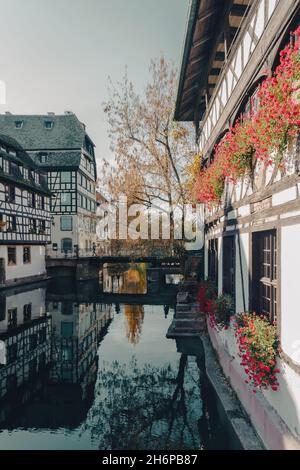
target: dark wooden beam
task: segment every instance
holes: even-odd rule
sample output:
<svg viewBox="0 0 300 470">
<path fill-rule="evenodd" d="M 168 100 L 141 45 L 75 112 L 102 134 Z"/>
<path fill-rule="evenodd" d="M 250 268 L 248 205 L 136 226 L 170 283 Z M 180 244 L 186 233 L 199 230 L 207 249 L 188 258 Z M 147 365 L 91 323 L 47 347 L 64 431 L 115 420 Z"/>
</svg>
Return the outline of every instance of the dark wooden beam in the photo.
<svg viewBox="0 0 300 470">
<path fill-rule="evenodd" d="M 210 76 L 218 76 L 220 73 L 221 69 L 219 68 L 212 68 L 209 73 Z"/>
<path fill-rule="evenodd" d="M 209 55 L 209 59 L 203 69 L 201 80 L 198 85 L 198 94 L 194 110 L 194 120 L 196 123 L 200 121 L 202 117 L 199 107 L 203 94 L 205 88 L 207 88 L 208 78 L 208 74 L 216 55 L 217 49 L 224 31 L 224 22 L 228 17 L 233 4 L 233 0 L 229 0 L 224 2 L 222 7 L 214 29 L 215 34 L 212 41 L 210 45 Z"/>
<path fill-rule="evenodd" d="M 224 61 L 225 59 L 225 53 L 222 51 L 217 51 L 215 56 L 215 60 L 218 61 Z"/>
<path fill-rule="evenodd" d="M 248 5 L 237 4 L 233 4 L 232 8 L 231 9 L 230 14 L 231 16 L 242 17 L 244 16 L 248 8 Z"/>
</svg>

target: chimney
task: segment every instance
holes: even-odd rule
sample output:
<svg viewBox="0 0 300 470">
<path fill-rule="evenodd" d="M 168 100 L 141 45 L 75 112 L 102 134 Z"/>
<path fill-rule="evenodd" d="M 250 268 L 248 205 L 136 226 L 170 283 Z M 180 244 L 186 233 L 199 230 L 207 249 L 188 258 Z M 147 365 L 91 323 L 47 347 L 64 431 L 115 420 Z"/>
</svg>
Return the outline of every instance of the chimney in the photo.
<svg viewBox="0 0 300 470">
<path fill-rule="evenodd" d="M 8 111 L 7 112 L 6 110 L 5 115 L 12 115 L 12 113 Z"/>
<path fill-rule="evenodd" d="M 71 111 L 66 110 L 65 112 L 64 110 L 64 114 L 67 115 L 71 115 L 75 114 Z"/>
<path fill-rule="evenodd" d="M 52 116 L 56 115 L 55 114 L 54 112 L 47 112 L 47 115 Z"/>
</svg>

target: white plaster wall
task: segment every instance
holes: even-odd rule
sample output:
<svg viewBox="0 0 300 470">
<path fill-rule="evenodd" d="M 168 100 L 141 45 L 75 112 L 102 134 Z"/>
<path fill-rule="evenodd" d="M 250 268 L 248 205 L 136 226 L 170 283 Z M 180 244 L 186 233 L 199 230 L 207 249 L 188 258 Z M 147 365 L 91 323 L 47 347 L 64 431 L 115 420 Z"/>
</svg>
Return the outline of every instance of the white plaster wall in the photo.
<svg viewBox="0 0 300 470">
<path fill-rule="evenodd" d="M 245 233 L 246 234 L 239 234 L 240 242 L 240 250 L 239 247 L 238 236 L 236 236 L 236 274 L 236 312 L 241 312 L 245 311 L 244 306 L 242 288 L 243 287 L 242 280 L 243 275 L 244 291 L 245 295 L 246 311 L 248 310 L 249 306 L 249 234 Z M 239 261 L 241 256 L 241 262 Z"/>
<path fill-rule="evenodd" d="M 9 309 L 13 309 L 17 308 L 17 324 L 19 325 L 23 324 L 23 309 L 24 305 L 28 304 L 32 304 L 32 319 L 38 318 L 45 314 L 46 310 L 45 303 L 46 293 L 45 288 L 41 288 L 32 290 L 28 291 L 25 291 L 15 294 L 6 297 L 6 303 L 5 316 L 4 320 L 0 322 L 0 332 L 7 331 L 7 313 Z"/>
<path fill-rule="evenodd" d="M 277 391 L 267 390 L 262 391 L 263 396 L 286 424 L 295 437 L 300 438 L 300 404 L 299 400 L 300 392 L 300 376 L 295 372 L 285 363 L 279 359 L 276 366 L 280 369 L 280 374 L 278 374 L 279 387 Z M 231 327 L 228 331 L 222 330 L 217 333 L 222 343 L 224 348 L 234 360 L 238 361 L 238 369 L 243 380 L 247 379 L 244 369 L 240 364 L 240 359 L 238 355 L 238 348 L 236 339 L 234 335 L 234 318 L 231 323 Z"/>
<path fill-rule="evenodd" d="M 300 224 L 291 226 L 282 227 L 281 234 L 281 338 L 283 350 L 296 362 L 300 365 L 300 323 L 299 300 L 299 278 L 300 256 L 299 244 L 300 240 Z"/>
<path fill-rule="evenodd" d="M 52 250 L 52 243 L 56 243 L 58 247 L 58 249 L 57 253 L 60 254 L 61 252 L 61 240 L 64 238 L 71 238 L 73 243 L 73 246 L 77 244 L 78 243 L 77 220 L 77 216 L 75 215 L 71 215 L 73 220 L 72 230 L 70 231 L 61 231 L 60 226 L 60 219 L 61 215 L 55 215 L 53 219 L 53 223 L 51 225 L 51 245 L 49 245 L 49 249 Z M 66 213 L 65 215 L 70 215 Z"/>
<path fill-rule="evenodd" d="M 23 246 L 19 245 L 15 245 L 16 249 L 17 260 L 17 264 L 13 266 L 8 266 L 7 257 L 7 247 L 8 246 L 4 245 L 0 247 L 0 258 L 3 258 L 5 260 L 6 280 L 10 280 L 18 278 L 25 278 L 31 276 L 43 275 L 46 273 L 45 258 L 45 246 L 31 245 L 31 263 L 23 264 Z"/>
</svg>

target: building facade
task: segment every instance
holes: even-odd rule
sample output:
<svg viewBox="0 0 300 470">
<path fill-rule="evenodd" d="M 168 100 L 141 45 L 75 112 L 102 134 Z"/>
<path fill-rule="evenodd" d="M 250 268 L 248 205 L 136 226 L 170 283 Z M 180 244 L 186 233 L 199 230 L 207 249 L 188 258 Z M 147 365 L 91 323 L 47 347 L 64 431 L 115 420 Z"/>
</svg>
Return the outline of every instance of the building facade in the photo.
<svg viewBox="0 0 300 470">
<path fill-rule="evenodd" d="M 96 242 L 96 163 L 93 142 L 87 134 L 84 126 L 73 113 L 68 112 L 63 115 L 56 115 L 52 113 L 45 115 L 13 115 L 9 113 L 0 116 L 0 128 L 7 134 L 18 140 L 34 161 L 37 166 L 47 174 L 47 180 L 51 195 L 51 244 L 48 248 L 47 255 L 56 257 L 73 256 L 91 256 Z"/>
<path fill-rule="evenodd" d="M 0 420 L 0 426 L 14 413 L 16 404 L 12 405 L 11 400 L 12 395 L 18 397 L 16 401 L 20 407 L 41 387 L 42 378 L 47 374 L 51 361 L 51 317 L 46 313 L 45 298 L 45 283 L 39 283 L 33 290 L 31 286 L 26 289 L 22 286 L 2 292 L 0 298 L 1 307 L 0 318 L 0 347 L 1 351 L 0 364 L 0 401 L 1 405 Z"/>
<path fill-rule="evenodd" d="M 47 187 L 46 180 L 41 170 L 15 140 L 4 135 L 0 135 L 0 287 L 5 287 L 19 283 L 38 280 L 46 276 L 45 259 L 46 244 L 50 243 L 50 193 Z"/>
<path fill-rule="evenodd" d="M 280 165 L 272 163 L 266 166 L 259 160 L 255 163 L 252 176 L 241 177 L 235 182 L 226 179 L 220 202 L 205 205 L 205 277 L 216 282 L 219 293 L 230 293 L 235 301 L 235 313 L 255 311 L 277 323 L 277 332 L 283 352 L 278 359 L 279 375 L 279 387 L 277 391 L 261 390 L 255 394 L 245 382 L 247 378 L 240 363 L 239 351 L 234 333 L 233 320 L 228 330 L 216 331 L 209 327 L 209 333 L 224 371 L 248 413 L 266 447 L 272 449 L 300 449 L 300 325 L 297 307 L 297 283 L 300 260 L 298 247 L 300 236 L 300 216 L 299 139 L 292 139 L 284 153 L 285 171 L 281 170 Z M 201 1 L 193 0 L 191 4 L 177 98 L 175 118 L 181 121 L 194 121 L 199 151 L 202 155 L 202 169 L 207 169 L 213 164 L 215 147 L 223 139 L 238 120 L 243 121 L 245 115 L 253 116 L 260 105 L 257 93 L 260 84 L 274 73 L 280 61 L 280 51 L 294 39 L 289 33 L 296 30 L 300 23 L 299 0 L 259 0 L 214 2 L 210 0 Z"/>
</svg>

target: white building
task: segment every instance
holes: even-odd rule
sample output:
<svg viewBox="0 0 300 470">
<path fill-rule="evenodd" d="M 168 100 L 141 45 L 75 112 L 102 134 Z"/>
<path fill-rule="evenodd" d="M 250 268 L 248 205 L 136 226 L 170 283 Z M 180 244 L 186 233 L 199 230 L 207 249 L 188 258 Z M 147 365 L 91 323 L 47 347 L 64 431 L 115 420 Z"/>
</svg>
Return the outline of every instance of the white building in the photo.
<svg viewBox="0 0 300 470">
<path fill-rule="evenodd" d="M 300 449 L 300 321 L 298 302 L 300 219 L 299 137 L 297 142 L 291 142 L 284 156 L 286 171 L 282 171 L 277 164 L 266 166 L 255 161 L 251 176 L 242 177 L 234 184 L 227 178 L 220 201 L 205 206 L 205 244 L 204 251 L 205 277 L 216 282 L 219 294 L 224 292 L 234 297 L 236 313 L 254 311 L 277 323 L 277 333 L 282 349 L 277 364 L 280 370 L 278 391 L 263 389 L 256 394 L 246 382 L 247 377 L 242 366 L 234 331 L 234 317 L 227 331 L 209 328 L 209 333 L 223 369 L 267 448 L 272 449 Z M 280 60 L 280 51 L 289 44 L 291 48 L 294 40 L 290 33 L 300 25 L 300 0 L 256 0 L 215 2 L 211 0 L 192 0 L 179 84 L 175 116 L 179 121 L 194 121 L 199 147 L 198 151 L 202 154 L 202 169 L 208 168 L 214 163 L 215 147 L 237 121 L 255 113 L 260 105 L 257 92 L 262 81 L 273 75 Z"/>
<path fill-rule="evenodd" d="M 10 397 L 14 396 L 17 404 L 22 407 L 41 386 L 42 377 L 47 374 L 51 361 L 51 317 L 46 314 L 45 299 L 45 283 L 38 283 L 35 288 L 21 286 L 1 292 L 0 297 L 0 396 L 1 405 L 0 418 L 1 426 L 14 413 L 15 407 L 11 406 Z"/>
<path fill-rule="evenodd" d="M 45 259 L 45 252 L 46 246 L 50 241 L 50 193 L 47 187 L 46 180 L 40 169 L 15 140 L 0 134 L 0 287 L 5 287 L 19 283 L 38 280 L 46 276 Z"/>
<path fill-rule="evenodd" d="M 96 197 L 95 193 L 96 167 L 94 144 L 87 134 L 84 126 L 73 113 L 68 112 L 63 115 L 56 115 L 52 113 L 45 115 L 13 115 L 9 113 L 0 116 L 0 128 L 7 134 L 17 139 L 38 166 L 46 172 L 48 184 L 51 191 L 51 212 L 52 216 L 51 233 L 51 240 L 52 244 L 47 251 L 48 256 L 84 255 L 91 256 L 96 242 Z"/>
</svg>

